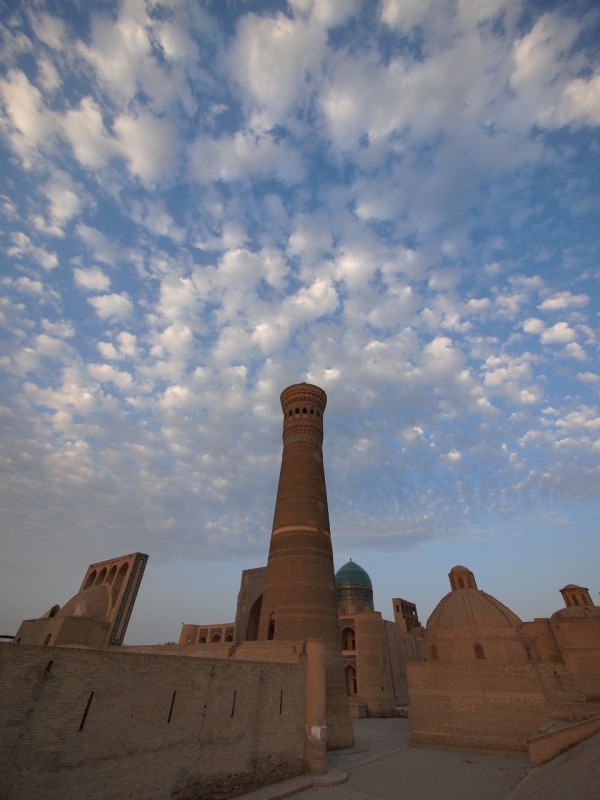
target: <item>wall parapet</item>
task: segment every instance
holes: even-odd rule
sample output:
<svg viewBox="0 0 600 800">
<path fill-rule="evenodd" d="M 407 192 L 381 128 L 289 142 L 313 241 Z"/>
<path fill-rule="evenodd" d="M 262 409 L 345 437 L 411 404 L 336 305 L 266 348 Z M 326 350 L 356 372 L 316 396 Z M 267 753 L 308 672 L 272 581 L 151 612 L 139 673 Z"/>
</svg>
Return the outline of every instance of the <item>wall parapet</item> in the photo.
<svg viewBox="0 0 600 800">
<path fill-rule="evenodd" d="M 5 699 L 0 706 L 0 780 L 6 800 L 122 800 L 132 797 L 151 797 L 155 800 L 188 800 L 200 796 L 208 800 L 232 797 L 303 773 L 305 748 L 304 713 L 307 659 L 304 651 L 295 654 L 295 661 L 212 658 L 187 658 L 176 655 L 111 650 L 105 651 L 29 645 L 10 645 L 0 648 L 0 691 Z"/>
<path fill-rule="evenodd" d="M 535 737 L 531 737 L 528 741 L 528 755 L 531 765 L 535 767 L 547 762 L 574 746 L 600 732 L 600 715 L 565 726 L 557 730 L 547 732 Z"/>
</svg>

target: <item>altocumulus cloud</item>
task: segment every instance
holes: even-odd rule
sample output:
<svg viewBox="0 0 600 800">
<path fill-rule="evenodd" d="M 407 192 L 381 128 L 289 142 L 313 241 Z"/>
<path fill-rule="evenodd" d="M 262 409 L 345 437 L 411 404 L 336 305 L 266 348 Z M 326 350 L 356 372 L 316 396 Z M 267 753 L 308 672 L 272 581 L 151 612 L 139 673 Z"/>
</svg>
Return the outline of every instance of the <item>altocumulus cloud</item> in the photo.
<svg viewBox="0 0 600 800">
<path fill-rule="evenodd" d="M 477 559 L 507 540 L 524 562 L 534 549 L 570 569 L 563 581 L 587 582 L 597 538 L 586 521 L 598 513 L 598 261 L 600 69 L 597 46 L 600 21 L 593 0 L 572 4 L 501 0 L 476 4 L 404 0 L 305 0 L 204 4 L 183 0 L 155 4 L 129 0 L 83 5 L 67 13 L 43 0 L 31 8 L 6 9 L 1 21 L 2 65 L 0 79 L 3 236 L 2 485 L 5 531 L 3 624 L 9 629 L 53 603 L 53 586 L 69 585 L 88 562 L 137 549 L 148 552 L 157 569 L 203 561 L 252 566 L 265 560 L 280 450 L 279 392 L 292 381 L 314 381 L 329 393 L 325 443 L 335 550 L 385 567 L 391 556 L 459 560 L 468 545 Z M 165 604 L 160 624 L 179 625 L 179 611 Z M 577 545 L 558 556 L 559 531 Z"/>
</svg>

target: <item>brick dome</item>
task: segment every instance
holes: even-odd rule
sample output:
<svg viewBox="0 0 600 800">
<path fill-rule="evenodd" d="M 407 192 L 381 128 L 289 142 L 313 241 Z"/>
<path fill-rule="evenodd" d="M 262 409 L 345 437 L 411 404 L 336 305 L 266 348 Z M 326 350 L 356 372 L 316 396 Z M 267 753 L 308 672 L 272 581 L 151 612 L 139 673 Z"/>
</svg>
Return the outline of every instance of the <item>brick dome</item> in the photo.
<svg viewBox="0 0 600 800">
<path fill-rule="evenodd" d="M 100 585 L 95 585 L 81 591 L 67 602 L 56 614 L 57 617 L 65 617 L 70 616 L 87 618 L 104 621 L 108 620 L 111 606 L 111 597 L 110 588 L 105 584 Z"/>
<path fill-rule="evenodd" d="M 480 590 L 471 588 L 465 588 L 451 591 L 440 601 L 432 613 L 427 623 L 427 630 L 454 629 L 461 629 L 499 627 L 510 628 L 519 626 L 523 623 L 520 618 L 494 597 Z"/>
<path fill-rule="evenodd" d="M 359 586 L 366 587 L 372 590 L 372 582 L 367 572 L 355 562 L 351 559 L 338 570 L 335 576 L 336 587 L 353 586 Z"/>
</svg>

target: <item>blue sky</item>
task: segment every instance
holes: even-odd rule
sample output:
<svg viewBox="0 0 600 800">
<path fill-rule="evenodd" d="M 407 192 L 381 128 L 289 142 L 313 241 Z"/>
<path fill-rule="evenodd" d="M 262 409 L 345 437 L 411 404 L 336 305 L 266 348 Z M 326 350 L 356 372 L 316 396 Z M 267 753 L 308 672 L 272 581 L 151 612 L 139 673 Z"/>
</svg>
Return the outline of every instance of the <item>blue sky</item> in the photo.
<svg viewBox="0 0 600 800">
<path fill-rule="evenodd" d="M 0 633 L 14 633 L 21 619 L 37 616 L 76 593 L 87 564 L 140 549 L 151 557 L 128 635 L 129 643 L 175 640 L 182 622 L 228 622 L 234 615 L 240 570 L 266 562 L 281 450 L 280 391 L 294 381 L 314 382 L 326 390 L 325 457 L 336 567 L 354 557 L 373 577 L 377 607 L 389 617 L 393 595 L 416 601 L 423 622 L 448 588 L 447 573 L 458 562 L 473 568 L 480 585 L 525 618 L 548 615 L 562 604 L 557 589 L 572 581 L 598 592 L 600 431 L 598 357 L 600 186 L 600 10 L 595 2 L 538 3 L 515 0 L 292 0 L 283 2 L 100 1 L 1 4 L 0 122 L 2 290 L 2 535 Z"/>
</svg>

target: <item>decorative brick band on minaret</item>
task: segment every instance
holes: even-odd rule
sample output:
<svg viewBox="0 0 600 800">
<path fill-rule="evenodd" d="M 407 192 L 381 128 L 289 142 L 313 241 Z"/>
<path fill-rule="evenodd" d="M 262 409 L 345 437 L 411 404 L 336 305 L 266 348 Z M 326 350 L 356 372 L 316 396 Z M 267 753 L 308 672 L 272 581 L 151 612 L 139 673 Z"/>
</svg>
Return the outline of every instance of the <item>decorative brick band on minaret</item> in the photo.
<svg viewBox="0 0 600 800">
<path fill-rule="evenodd" d="M 330 749 L 351 746 L 353 735 L 343 674 L 336 590 L 322 450 L 323 432 L 323 419 L 327 398 L 323 390 L 311 384 L 296 384 L 285 389 L 280 396 L 283 415 L 283 451 L 258 635 L 259 639 L 291 640 L 321 638 L 325 648 L 327 707 L 327 744 Z"/>
</svg>

